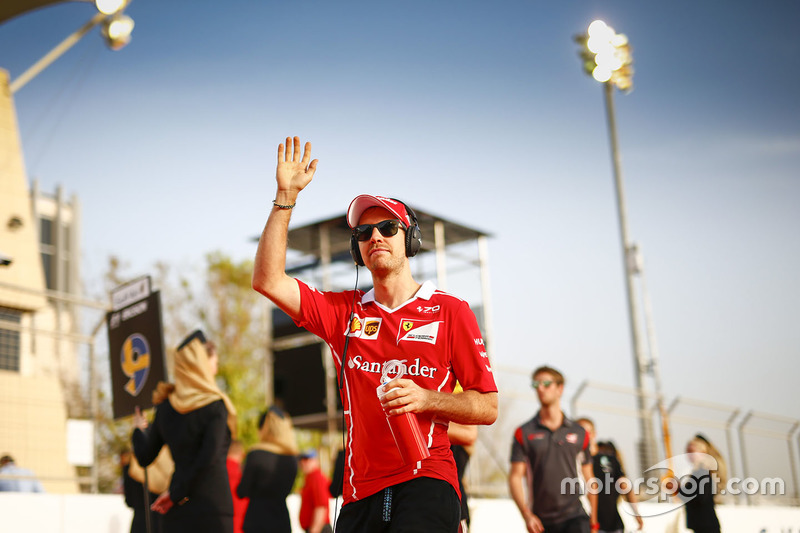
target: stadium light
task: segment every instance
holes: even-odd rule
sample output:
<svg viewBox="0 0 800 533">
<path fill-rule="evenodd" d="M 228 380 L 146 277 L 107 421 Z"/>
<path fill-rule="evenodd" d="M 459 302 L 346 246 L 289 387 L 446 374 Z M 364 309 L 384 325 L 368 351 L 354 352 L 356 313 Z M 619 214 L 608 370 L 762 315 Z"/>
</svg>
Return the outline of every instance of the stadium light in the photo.
<svg viewBox="0 0 800 533">
<path fill-rule="evenodd" d="M 102 28 L 102 34 L 109 48 L 116 51 L 127 45 L 130 40 L 134 25 L 133 19 L 128 16 L 121 13 L 118 13 L 105 19 Z"/>
<path fill-rule="evenodd" d="M 121 11 L 125 8 L 128 3 L 128 0 L 96 0 L 95 3 L 97 10 L 101 13 L 105 15 L 112 15 L 117 13 Z"/>
<path fill-rule="evenodd" d="M 584 63 L 585 72 L 591 75 L 596 80 L 602 83 L 609 82 L 620 90 L 627 92 L 632 91 L 633 62 L 632 51 L 627 37 L 623 34 L 616 33 L 614 29 L 601 20 L 596 20 L 589 25 L 586 33 L 575 37 L 575 41 L 583 47 L 579 54 Z"/>
<path fill-rule="evenodd" d="M 106 43 L 112 50 L 118 50 L 125 46 L 130 40 L 134 24 L 131 18 L 122 13 L 129 2 L 128 0 L 96 0 L 97 13 L 88 21 L 25 71 L 9 84 L 10 92 L 14 94 L 36 76 L 70 49 L 85 35 L 97 25 L 102 24 L 101 32 Z"/>
</svg>

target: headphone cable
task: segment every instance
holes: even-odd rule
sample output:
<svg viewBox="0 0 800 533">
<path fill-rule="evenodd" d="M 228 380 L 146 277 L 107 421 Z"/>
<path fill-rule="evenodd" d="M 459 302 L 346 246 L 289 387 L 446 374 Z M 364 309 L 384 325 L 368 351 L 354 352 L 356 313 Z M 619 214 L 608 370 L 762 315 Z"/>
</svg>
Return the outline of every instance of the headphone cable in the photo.
<svg viewBox="0 0 800 533">
<path fill-rule="evenodd" d="M 340 400 L 342 397 L 345 362 L 350 339 L 350 329 L 354 317 L 355 305 L 357 293 L 359 269 L 357 263 L 355 266 L 355 283 L 348 322 L 347 323 L 345 334 L 345 341 L 340 365 L 339 382 Z M 342 449 L 345 455 L 345 463 L 347 454 L 346 427 L 344 401 L 342 403 Z M 341 486 L 335 501 L 335 506 L 333 530 L 335 531 L 339 512 L 339 504 L 338 502 L 340 495 L 343 495 L 344 478 L 344 466 L 343 464 Z"/>
</svg>

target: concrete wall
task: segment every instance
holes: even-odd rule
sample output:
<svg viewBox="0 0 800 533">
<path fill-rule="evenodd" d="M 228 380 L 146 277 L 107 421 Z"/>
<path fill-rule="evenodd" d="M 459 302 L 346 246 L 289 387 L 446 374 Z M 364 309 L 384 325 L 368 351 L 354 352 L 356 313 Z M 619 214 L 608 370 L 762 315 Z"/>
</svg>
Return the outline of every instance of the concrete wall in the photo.
<svg viewBox="0 0 800 533">
<path fill-rule="evenodd" d="M 44 289 L 44 278 L 38 245 L 37 224 L 33 217 L 24 166 L 13 99 L 8 86 L 8 73 L 0 68 L 0 198 L 2 205 L 0 212 L 0 251 L 14 259 L 11 265 L 0 268 L 0 281 L 29 289 L 40 291 Z M 0 286 L 0 305 L 12 308 L 26 310 L 38 310 L 46 304 L 45 298 L 40 295 L 10 290 Z M 10 218 L 16 218 L 19 223 L 9 224 Z"/>
<path fill-rule="evenodd" d="M 0 454 L 8 453 L 14 458 L 17 465 L 31 470 L 39 476 L 46 491 L 64 493 L 76 493 L 78 489 L 74 468 L 67 463 L 66 412 L 60 381 L 54 377 L 24 377 L 14 372 L 0 371 L 0 415 Z"/>
<path fill-rule="evenodd" d="M 2 531 L 24 531 L 48 533 L 128 533 L 132 513 L 125 505 L 122 495 L 73 495 L 0 493 L 0 516 L 2 520 Z M 724 532 L 783 533 L 800 531 L 800 507 L 771 507 L 719 506 L 718 513 Z M 513 502 L 508 499 L 476 499 L 471 504 L 472 522 L 471 533 L 525 533 L 525 528 Z M 685 533 L 685 518 L 680 510 L 670 510 L 670 504 L 640 504 L 641 511 L 648 515 L 655 515 L 645 519 L 645 530 L 649 533 Z M 287 501 L 293 522 L 293 531 L 301 533 L 297 519 L 299 508 L 299 496 L 291 495 Z M 628 516 L 622 513 L 627 525 L 633 530 L 633 523 L 627 520 Z"/>
<path fill-rule="evenodd" d="M 38 222 L 34 214 L 26 175 L 13 98 L 8 85 L 8 73 L 0 68 L 0 251 L 14 260 L 9 266 L 0 266 L 0 306 L 22 311 L 21 322 L 19 372 L 0 370 L 0 454 L 10 453 L 20 466 L 34 470 L 41 478 L 46 489 L 61 492 L 77 492 L 76 470 L 67 463 L 66 432 L 67 412 L 62 382 L 77 383 L 79 372 L 77 360 L 78 346 L 67 337 L 57 338 L 50 334 L 36 334 L 33 330 L 71 332 L 75 330 L 74 317 L 65 305 L 61 312 L 43 294 L 46 287 L 40 251 Z M 54 200 L 41 200 L 40 208 L 61 221 L 76 226 L 71 209 L 58 211 Z M 78 247 L 79 243 L 75 236 L 70 236 L 70 247 Z"/>
</svg>

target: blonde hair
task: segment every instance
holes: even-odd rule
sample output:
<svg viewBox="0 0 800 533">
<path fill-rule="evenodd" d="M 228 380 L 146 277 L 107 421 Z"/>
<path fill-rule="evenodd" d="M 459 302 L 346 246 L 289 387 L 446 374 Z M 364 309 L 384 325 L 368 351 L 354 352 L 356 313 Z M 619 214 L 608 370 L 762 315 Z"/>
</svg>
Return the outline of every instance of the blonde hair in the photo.
<svg viewBox="0 0 800 533">
<path fill-rule="evenodd" d="M 282 455 L 298 455 L 299 451 L 293 426 L 290 416 L 279 408 L 272 406 L 262 415 L 259 436 L 260 443 L 255 444 L 252 448 L 256 449 L 260 449 Z"/>
<path fill-rule="evenodd" d="M 703 435 L 698 434 L 688 442 L 700 452 L 709 456 L 702 459 L 699 466 L 706 469 L 717 476 L 721 485 L 727 484 L 727 466 L 721 454 L 715 446 Z M 719 500 L 720 495 L 715 492 L 715 500 Z"/>
</svg>

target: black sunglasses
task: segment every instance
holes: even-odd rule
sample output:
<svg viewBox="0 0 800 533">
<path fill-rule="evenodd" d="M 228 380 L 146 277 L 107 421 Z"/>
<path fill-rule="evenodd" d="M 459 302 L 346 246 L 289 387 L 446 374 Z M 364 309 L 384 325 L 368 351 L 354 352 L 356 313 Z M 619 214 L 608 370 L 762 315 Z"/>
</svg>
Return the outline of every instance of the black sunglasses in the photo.
<svg viewBox="0 0 800 533">
<path fill-rule="evenodd" d="M 375 224 L 364 224 L 356 226 L 353 230 L 353 235 L 356 240 L 363 242 L 370 239 L 374 229 L 377 228 L 383 237 L 390 237 L 396 235 L 399 229 L 401 228 L 405 229 L 405 225 L 399 220 L 394 219 L 390 220 L 385 220 Z"/>
</svg>

